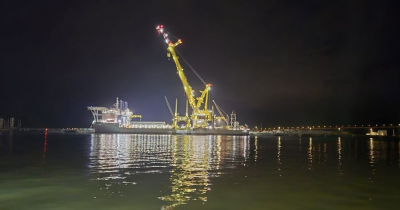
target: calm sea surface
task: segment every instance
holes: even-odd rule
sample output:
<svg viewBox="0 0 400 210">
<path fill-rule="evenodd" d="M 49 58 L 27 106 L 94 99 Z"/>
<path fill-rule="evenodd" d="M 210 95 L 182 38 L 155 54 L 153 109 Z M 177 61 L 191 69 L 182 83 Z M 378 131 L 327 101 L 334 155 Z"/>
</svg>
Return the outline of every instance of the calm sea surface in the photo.
<svg viewBox="0 0 400 210">
<path fill-rule="evenodd" d="M 77 135 L 0 133 L 0 210 L 27 209 L 31 210 L 62 209 L 189 209 L 391 209 L 400 209 L 400 148 L 399 139 L 318 137 L 309 138 L 289 137 L 273 137 L 259 138 L 224 136 L 127 135 L 123 134 L 99 135 Z"/>
</svg>

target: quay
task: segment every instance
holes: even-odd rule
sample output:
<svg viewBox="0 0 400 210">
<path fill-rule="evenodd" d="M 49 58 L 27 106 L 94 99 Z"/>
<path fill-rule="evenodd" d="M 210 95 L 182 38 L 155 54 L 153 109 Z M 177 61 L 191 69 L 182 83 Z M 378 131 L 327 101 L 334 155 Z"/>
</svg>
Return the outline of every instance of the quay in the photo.
<svg viewBox="0 0 400 210">
<path fill-rule="evenodd" d="M 20 132 L 35 132 L 46 133 L 44 132 L 51 133 L 70 133 L 83 134 L 94 133 L 94 129 L 92 128 L 3 128 L 5 129 L 0 129 L 0 132 L 7 132 L 11 131 Z"/>
<path fill-rule="evenodd" d="M 395 125 L 391 124 L 387 125 L 384 124 L 380 125 L 375 124 L 366 126 L 363 125 L 359 126 L 356 125 L 352 126 L 351 125 L 345 126 L 318 126 L 296 127 L 283 127 L 271 128 L 265 129 L 261 131 L 250 131 L 250 135 L 257 136 L 363 136 L 396 137 L 400 137 L 400 125 Z"/>
</svg>

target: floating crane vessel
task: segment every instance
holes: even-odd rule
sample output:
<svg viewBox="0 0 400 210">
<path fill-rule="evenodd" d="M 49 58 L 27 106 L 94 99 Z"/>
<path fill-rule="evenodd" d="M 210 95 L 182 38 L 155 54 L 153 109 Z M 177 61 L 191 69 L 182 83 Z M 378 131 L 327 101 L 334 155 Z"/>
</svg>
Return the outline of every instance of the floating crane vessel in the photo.
<svg viewBox="0 0 400 210">
<path fill-rule="evenodd" d="M 224 112 L 213 99 L 213 103 L 220 116 L 215 116 L 213 105 L 210 111 L 208 106 L 209 98 L 209 92 L 211 88 L 211 84 L 206 83 L 198 76 L 205 86 L 204 90 L 200 90 L 200 97 L 195 97 L 195 92 L 189 84 L 181 66 L 175 47 L 183 43 L 179 38 L 174 44 L 169 38 L 168 33 L 165 32 L 163 25 L 159 25 L 156 29 L 159 35 L 163 37 L 167 45 L 167 58 L 173 60 L 176 66 L 177 72 L 183 86 L 184 92 L 186 96 L 186 111 L 185 115 L 179 115 L 177 111 L 177 98 L 175 105 L 175 113 L 173 113 L 170 105 L 166 97 L 165 98 L 168 107 L 172 118 L 172 125 L 162 122 L 141 121 L 142 116 L 135 114 L 129 110 L 127 102 L 117 99 L 113 107 L 109 108 L 105 107 L 87 107 L 92 112 L 94 119 L 92 125 L 95 129 L 95 133 L 138 133 L 161 134 L 191 134 L 234 135 L 248 135 L 249 133 L 247 126 L 240 126 L 236 119 L 236 114 L 234 111 L 229 115 Z M 189 105 L 192 111 L 189 117 Z M 139 121 L 131 120 L 139 117 Z"/>
<path fill-rule="evenodd" d="M 204 90 L 200 91 L 201 95 L 196 98 L 194 95 L 195 92 L 189 84 L 185 75 L 175 48 L 181 44 L 183 40 L 179 39 L 175 42 L 172 42 L 168 34 L 165 30 L 163 25 L 158 25 L 156 29 L 159 35 L 163 37 L 167 46 L 167 58 L 173 60 L 177 69 L 177 73 L 182 83 L 186 98 L 186 115 L 180 117 L 177 112 L 177 104 L 175 108 L 175 113 L 173 116 L 173 127 L 177 133 L 216 133 L 236 135 L 239 134 L 248 134 L 249 132 L 246 126 L 240 126 L 236 119 L 236 113 L 232 112 L 230 116 L 223 112 L 213 99 L 213 102 L 220 116 L 216 116 L 214 113 L 214 106 L 212 106 L 212 110 L 209 110 L 208 103 L 210 90 L 212 85 L 207 83 L 194 71 L 195 73 L 204 84 L 205 86 Z M 188 116 L 188 104 L 192 110 L 192 114 Z M 169 108 L 172 116 L 172 111 L 167 100 L 166 100 Z M 185 124 L 182 126 L 178 125 L 181 121 Z"/>
</svg>

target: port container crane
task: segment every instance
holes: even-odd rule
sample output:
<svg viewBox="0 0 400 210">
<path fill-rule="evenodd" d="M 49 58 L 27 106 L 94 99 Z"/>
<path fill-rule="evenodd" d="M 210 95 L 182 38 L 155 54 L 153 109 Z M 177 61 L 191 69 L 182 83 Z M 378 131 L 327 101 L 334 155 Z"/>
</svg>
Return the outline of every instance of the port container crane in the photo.
<svg viewBox="0 0 400 210">
<path fill-rule="evenodd" d="M 175 51 L 175 47 L 182 44 L 182 40 L 178 38 L 178 41 L 174 43 L 169 39 L 168 35 L 165 31 L 163 25 L 160 25 L 156 27 L 158 34 L 163 36 L 167 45 L 167 57 L 170 58 L 172 57 L 177 69 L 177 72 L 181 81 L 189 104 L 192 109 L 192 113 L 190 117 L 192 121 L 193 128 L 207 128 L 207 122 L 211 120 L 211 114 L 208 108 L 208 93 L 212 84 L 206 84 L 205 90 L 201 91 L 201 96 L 196 98 L 194 96 L 194 91 L 191 86 L 190 86 L 184 73 L 178 57 Z M 201 108 L 201 106 L 204 102 L 204 108 Z"/>
</svg>

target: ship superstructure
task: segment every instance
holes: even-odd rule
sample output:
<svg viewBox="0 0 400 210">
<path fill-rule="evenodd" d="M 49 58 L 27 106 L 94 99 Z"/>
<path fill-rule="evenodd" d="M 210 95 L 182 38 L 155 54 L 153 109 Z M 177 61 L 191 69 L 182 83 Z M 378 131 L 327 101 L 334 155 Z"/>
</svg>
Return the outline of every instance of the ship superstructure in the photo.
<svg viewBox="0 0 400 210">
<path fill-rule="evenodd" d="M 138 114 L 134 114 L 128 107 L 128 102 L 120 100 L 117 97 L 116 101 L 111 108 L 103 107 L 98 107 L 90 106 L 86 108 L 91 111 L 94 119 L 92 125 L 97 133 L 170 133 L 172 126 L 167 124 L 164 122 L 142 121 L 142 116 Z M 138 120 L 133 120 L 137 118 Z"/>
<path fill-rule="evenodd" d="M 109 108 L 105 107 L 95 107 L 91 106 L 86 108 L 92 112 L 94 119 L 92 124 L 97 123 L 117 123 L 122 127 L 129 127 L 130 125 L 131 119 L 133 115 L 133 112 L 129 110 L 128 106 L 128 102 L 123 101 L 118 99 L 118 97 L 117 96 L 116 101 L 117 102 L 113 105 L 114 106 Z"/>
</svg>

